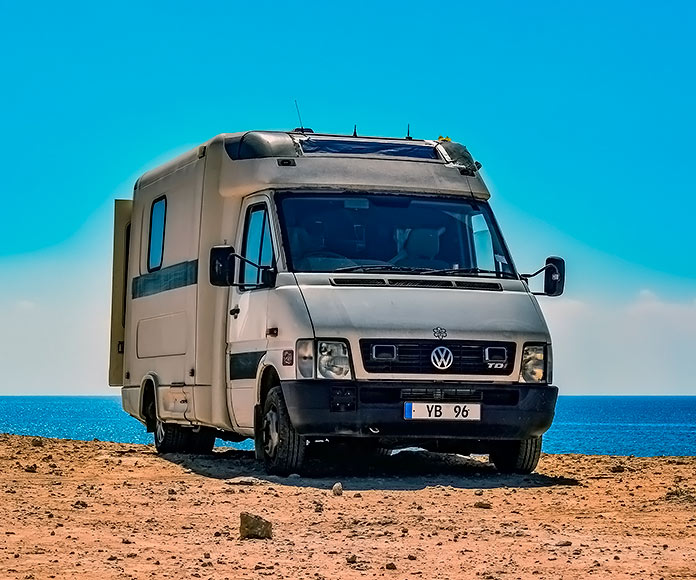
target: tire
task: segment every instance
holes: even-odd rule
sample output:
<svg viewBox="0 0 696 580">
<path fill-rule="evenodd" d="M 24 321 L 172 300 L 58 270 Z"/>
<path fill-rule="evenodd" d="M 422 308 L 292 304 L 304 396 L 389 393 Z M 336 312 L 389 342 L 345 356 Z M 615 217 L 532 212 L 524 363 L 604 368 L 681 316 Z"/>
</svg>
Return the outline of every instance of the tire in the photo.
<svg viewBox="0 0 696 580">
<path fill-rule="evenodd" d="M 537 466 L 539 461 L 542 445 L 542 437 L 534 437 L 518 441 L 508 441 L 497 444 L 495 448 L 489 454 L 490 461 L 502 473 L 531 474 Z"/>
<path fill-rule="evenodd" d="M 183 453 L 188 452 L 190 443 L 190 437 L 192 430 L 176 424 L 164 423 L 158 419 L 155 426 L 154 437 L 155 446 L 158 453 Z"/>
<path fill-rule="evenodd" d="M 204 455 L 211 454 L 216 440 L 215 431 L 209 428 L 201 427 L 198 432 L 193 430 L 193 428 L 188 436 L 188 444 L 187 452 L 194 454 L 199 454 Z"/>
<path fill-rule="evenodd" d="M 304 460 L 306 448 L 306 439 L 295 431 L 291 423 L 290 419 L 280 386 L 275 386 L 269 391 L 263 404 L 263 408 L 260 428 L 255 435 L 261 446 L 266 471 L 270 474 L 280 475 L 284 476 L 301 471 Z"/>
</svg>

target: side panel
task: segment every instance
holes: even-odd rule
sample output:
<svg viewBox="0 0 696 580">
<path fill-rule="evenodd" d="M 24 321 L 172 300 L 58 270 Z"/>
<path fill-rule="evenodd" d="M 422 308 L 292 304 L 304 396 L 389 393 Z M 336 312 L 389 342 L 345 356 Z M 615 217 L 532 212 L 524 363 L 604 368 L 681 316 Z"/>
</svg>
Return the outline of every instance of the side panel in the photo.
<svg viewBox="0 0 696 580">
<path fill-rule="evenodd" d="M 226 385 L 226 336 L 229 288 L 211 286 L 209 279 L 209 262 L 210 250 L 213 246 L 228 243 L 234 244 L 239 216 L 240 199 L 224 199 L 220 194 L 220 167 L 223 154 L 226 158 L 221 139 L 215 139 L 207 145 L 201 218 L 198 278 L 198 297 L 196 337 L 196 384 L 194 388 L 195 422 L 231 431 L 235 427 L 228 411 Z"/>
<path fill-rule="evenodd" d="M 109 386 L 123 386 L 124 368 L 124 351 L 127 278 L 130 228 L 133 202 L 129 200 L 116 200 L 114 212 L 114 238 L 112 272 L 112 292 L 109 379 Z"/>
<path fill-rule="evenodd" d="M 157 377 L 157 397 L 158 413 L 161 418 L 187 421 L 193 417 L 193 402 L 192 391 L 195 380 L 195 340 L 201 199 L 205 159 L 197 159 L 135 191 L 133 210 L 128 292 L 125 349 L 125 371 L 128 377 L 125 381 L 128 385 L 139 385 L 143 377 L 149 373 Z M 162 199 L 166 199 L 166 212 L 156 225 L 151 224 L 152 207 Z M 151 247 L 162 248 L 154 262 L 161 267 L 153 266 L 149 256 Z"/>
</svg>

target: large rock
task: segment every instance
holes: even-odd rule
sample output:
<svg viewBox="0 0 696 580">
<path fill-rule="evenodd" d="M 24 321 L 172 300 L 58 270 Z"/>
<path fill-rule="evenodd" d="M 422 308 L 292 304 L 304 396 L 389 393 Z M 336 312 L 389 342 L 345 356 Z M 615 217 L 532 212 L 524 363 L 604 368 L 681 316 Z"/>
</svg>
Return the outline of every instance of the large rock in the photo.
<svg viewBox="0 0 696 580">
<path fill-rule="evenodd" d="M 240 539 L 268 539 L 272 538 L 272 523 L 269 521 L 259 516 L 245 512 L 240 513 Z"/>
</svg>

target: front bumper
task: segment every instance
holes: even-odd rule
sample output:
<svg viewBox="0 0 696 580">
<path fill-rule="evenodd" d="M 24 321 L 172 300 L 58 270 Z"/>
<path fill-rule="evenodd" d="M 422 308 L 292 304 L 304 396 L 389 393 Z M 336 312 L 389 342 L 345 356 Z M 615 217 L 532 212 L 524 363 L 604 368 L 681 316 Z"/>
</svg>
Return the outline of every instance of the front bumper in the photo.
<svg viewBox="0 0 696 580">
<path fill-rule="evenodd" d="M 518 384 L 506 385 L 463 383 L 442 383 L 424 382 L 297 380 L 282 381 L 281 385 L 292 424 L 298 433 L 312 437 L 339 436 L 389 438 L 414 440 L 436 439 L 501 440 L 518 440 L 542 435 L 550 426 L 553 420 L 558 391 L 556 386 Z M 404 401 L 481 403 L 481 421 L 417 421 L 404 419 Z"/>
</svg>

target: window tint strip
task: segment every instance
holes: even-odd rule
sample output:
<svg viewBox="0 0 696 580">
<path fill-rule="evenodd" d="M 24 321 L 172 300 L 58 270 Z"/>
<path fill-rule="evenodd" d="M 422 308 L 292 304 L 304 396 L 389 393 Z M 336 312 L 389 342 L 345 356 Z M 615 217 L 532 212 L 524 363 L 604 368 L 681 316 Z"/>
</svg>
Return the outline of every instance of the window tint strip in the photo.
<svg viewBox="0 0 696 580">
<path fill-rule="evenodd" d="M 198 267 L 198 259 L 177 264 L 146 274 L 134 278 L 132 282 L 132 299 L 148 296 L 175 289 L 195 284 L 197 283 Z"/>
</svg>

